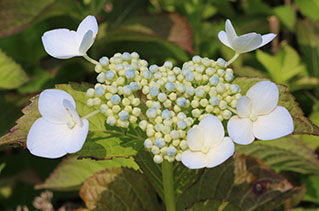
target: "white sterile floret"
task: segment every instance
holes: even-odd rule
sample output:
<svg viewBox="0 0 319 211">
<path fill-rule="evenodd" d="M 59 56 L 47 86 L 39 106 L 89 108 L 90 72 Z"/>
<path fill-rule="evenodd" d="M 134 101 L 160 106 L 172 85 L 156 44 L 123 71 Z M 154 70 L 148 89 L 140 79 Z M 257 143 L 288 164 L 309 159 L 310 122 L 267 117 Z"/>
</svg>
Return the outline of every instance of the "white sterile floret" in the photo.
<svg viewBox="0 0 319 211">
<path fill-rule="evenodd" d="M 87 50 L 93 45 L 96 35 L 98 31 L 98 25 L 96 20 L 94 16 L 87 16 L 79 25 L 76 32 L 72 30 L 66 29 L 57 29 L 45 32 L 42 37 L 42 41 L 45 49 L 47 53 L 53 57 L 60 59 L 67 59 L 76 56 L 82 56 L 86 55 Z"/>
<path fill-rule="evenodd" d="M 183 152 L 181 160 L 183 164 L 187 167 L 191 169 L 198 169 L 206 167 L 209 168 L 219 165 L 228 159 L 234 152 L 234 144 L 229 137 L 224 137 L 225 134 L 223 126 L 220 120 L 215 116 L 207 114 L 200 122 L 199 125 L 195 126 L 188 131 L 187 136 L 187 142 L 189 149 Z M 181 141 L 180 145 L 183 143 Z"/>
<path fill-rule="evenodd" d="M 261 35 L 254 32 L 238 36 L 237 35 L 232 25 L 230 20 L 226 20 L 225 27 L 226 32 L 224 31 L 220 31 L 218 35 L 219 40 L 225 45 L 232 49 L 237 53 L 235 54 L 239 54 L 247 52 L 252 51 L 265 45 L 274 39 L 276 35 L 272 33 L 270 33 L 265 35 Z"/>
<path fill-rule="evenodd" d="M 293 120 L 290 114 L 286 108 L 278 105 L 279 95 L 279 91 L 276 85 L 269 81 L 260 81 L 249 89 L 246 95 L 239 98 L 237 105 L 237 111 L 238 115 L 232 117 L 228 122 L 227 129 L 230 136 L 236 143 L 246 145 L 252 143 L 256 138 L 262 140 L 273 140 L 287 135 L 293 132 L 294 129 Z"/>
<path fill-rule="evenodd" d="M 75 153 L 81 149 L 86 139 L 88 133 L 89 123 L 87 119 L 81 119 L 76 111 L 76 105 L 74 100 L 71 95 L 70 95 L 64 91 L 55 89 L 49 89 L 42 92 L 39 97 L 38 106 L 39 111 L 42 116 L 33 123 L 27 137 L 27 142 L 26 142 L 28 150 L 34 155 L 47 158 L 58 158 L 63 156 L 68 153 Z"/>
</svg>

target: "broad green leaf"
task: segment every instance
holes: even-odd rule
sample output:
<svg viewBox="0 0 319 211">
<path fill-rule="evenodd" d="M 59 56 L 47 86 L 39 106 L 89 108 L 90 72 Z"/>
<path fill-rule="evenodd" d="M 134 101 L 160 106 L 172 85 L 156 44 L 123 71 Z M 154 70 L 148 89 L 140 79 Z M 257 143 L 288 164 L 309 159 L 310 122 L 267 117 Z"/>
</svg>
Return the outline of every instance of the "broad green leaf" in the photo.
<svg viewBox="0 0 319 211">
<path fill-rule="evenodd" d="M 135 159 L 141 169 L 146 177 L 154 188 L 159 196 L 164 200 L 161 165 L 157 164 L 153 161 L 153 156 L 151 153 L 144 150 L 141 150 L 137 155 Z M 174 162 L 174 187 L 176 196 L 181 195 L 189 186 L 195 182 L 202 171 L 200 170 L 192 170 L 186 167 L 180 162 Z"/>
<path fill-rule="evenodd" d="M 135 135 L 125 130 L 119 128 L 109 129 L 110 127 L 106 126 L 105 129 L 99 130 L 94 131 L 89 134 L 85 143 L 81 150 L 77 154 L 82 158 L 105 159 L 110 159 L 118 157 L 127 158 L 131 157 L 137 154 L 137 152 L 143 149 L 144 145 L 143 145 L 145 138 L 142 136 Z"/>
<path fill-rule="evenodd" d="M 298 8 L 301 12 L 301 13 L 307 17 L 312 19 L 313 20 L 319 20 L 319 12 L 318 14 L 319 8 L 319 1 L 315 0 L 296 0 L 296 4 Z"/>
<path fill-rule="evenodd" d="M 264 66 L 273 80 L 278 83 L 288 84 L 288 81 L 294 77 L 298 75 L 303 74 L 305 73 L 305 69 L 304 65 L 300 64 L 300 58 L 298 54 L 293 48 L 288 45 L 286 45 L 274 56 L 270 55 L 259 50 L 257 52 L 257 58 L 260 63 Z"/>
<path fill-rule="evenodd" d="M 31 0 L 33 1 L 25 0 L 2 0 L 0 3 L 0 21 L 1 19 L 0 28 L 0 37 L 7 36 L 18 32 L 24 29 L 38 17 L 38 15 L 48 9 L 50 5 L 54 3 L 54 0 Z"/>
<path fill-rule="evenodd" d="M 318 186 L 319 182 L 319 176 L 309 176 L 311 177 L 301 179 L 303 180 L 301 181 L 306 184 L 306 189 L 307 191 L 303 200 L 315 203 L 319 205 L 319 190 Z"/>
<path fill-rule="evenodd" d="M 279 171 L 291 171 L 303 174 L 319 174 L 319 162 L 317 158 L 312 149 L 308 148 L 300 139 L 292 136 L 288 136 L 283 138 L 275 140 L 269 141 L 255 141 L 254 143 L 247 146 L 237 145 L 236 147 L 236 151 L 246 154 L 251 155 L 260 159 L 273 168 Z"/>
<path fill-rule="evenodd" d="M 296 27 L 296 31 L 297 39 L 299 45 L 302 53 L 302 57 L 305 62 L 306 63 L 309 74 L 318 78 L 319 76 L 319 21 L 314 22 L 309 20 L 298 20 Z"/>
<path fill-rule="evenodd" d="M 279 100 L 278 105 L 282 106 L 287 108 L 293 119 L 294 123 L 294 134 L 300 134 L 319 135 L 319 127 L 314 124 L 306 117 L 305 117 L 303 112 L 300 108 L 293 95 L 288 91 L 286 86 L 282 85 L 277 85 L 279 90 Z M 238 84 L 240 87 L 242 91 L 242 95 L 245 95 L 249 88 L 251 87 L 258 82 L 269 79 L 255 78 L 237 77 L 234 81 L 233 83 Z"/>
<path fill-rule="evenodd" d="M 16 63 L 10 58 L 0 49 L 0 88 L 5 89 L 13 89 L 18 87 L 25 83 L 28 79 L 28 77 L 21 67 L 21 66 Z"/>
<path fill-rule="evenodd" d="M 198 202 L 197 202 L 190 207 L 191 208 L 185 209 L 188 211 L 210 211 L 214 210 L 223 211 L 239 211 L 240 209 L 229 202 L 221 200 L 213 199 L 209 199 L 209 200 Z"/>
<path fill-rule="evenodd" d="M 129 167 L 137 170 L 139 168 L 133 159 L 115 158 L 111 160 L 107 160 L 99 161 L 88 159 L 84 159 L 78 160 L 76 155 L 71 155 L 63 159 L 63 160 L 51 174 L 43 183 L 36 186 L 37 189 L 67 190 L 78 190 L 84 181 L 95 173 L 107 168 L 117 167 L 121 166 L 125 167 Z"/>
<path fill-rule="evenodd" d="M 307 144 L 311 149 L 315 150 L 319 149 L 319 136 L 302 135 L 301 138 L 301 140 Z M 313 112 L 309 117 L 309 118 L 315 125 L 319 126 L 319 100 L 317 100 L 314 105 L 313 108 Z"/>
<path fill-rule="evenodd" d="M 288 29 L 293 30 L 296 20 L 296 16 L 294 11 L 291 7 L 285 6 L 279 6 L 272 9 L 275 14 L 279 19 Z"/>
<path fill-rule="evenodd" d="M 108 211 L 131 210 L 147 210 L 151 211 L 160 210 L 159 204 L 154 191 L 149 185 L 142 174 L 136 171 L 124 168 L 110 168 L 97 173 L 88 179 L 82 186 L 80 190 L 80 195 L 89 210 L 101 211 L 110 210 Z"/>
<path fill-rule="evenodd" d="M 261 0 L 248 0 L 242 3 L 245 13 L 250 14 L 260 14 L 269 15 L 271 14 L 271 10 L 270 6 L 265 3 Z"/>
<path fill-rule="evenodd" d="M 294 187 L 284 178 L 273 171 L 261 161 L 251 156 L 247 156 L 236 153 L 234 156 L 219 166 L 209 169 L 205 169 L 203 173 L 195 183 L 181 195 L 177 199 L 177 210 L 183 210 L 186 208 L 191 207 L 194 203 L 211 199 L 216 199 L 231 203 L 231 205 L 237 207 L 241 210 L 272 210 L 281 204 L 289 198 L 300 191 L 303 187 Z"/>
</svg>

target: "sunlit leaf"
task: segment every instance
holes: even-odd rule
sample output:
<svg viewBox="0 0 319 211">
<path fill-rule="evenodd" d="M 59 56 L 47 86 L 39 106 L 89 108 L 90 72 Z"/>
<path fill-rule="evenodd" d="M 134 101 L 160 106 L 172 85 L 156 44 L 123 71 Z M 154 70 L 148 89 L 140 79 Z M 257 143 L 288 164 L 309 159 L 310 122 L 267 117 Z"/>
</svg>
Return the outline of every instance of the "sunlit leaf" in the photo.
<svg viewBox="0 0 319 211">
<path fill-rule="evenodd" d="M 78 190 L 84 181 L 91 176 L 96 172 L 100 171 L 106 168 L 118 167 L 120 166 L 133 168 L 138 170 L 138 165 L 133 161 L 135 160 L 131 159 L 115 158 L 111 160 L 96 161 L 89 159 L 84 159 L 78 160 L 76 155 L 71 155 L 63 159 L 63 160 L 51 174 L 43 183 L 36 186 L 37 189 L 41 189 L 46 188 L 44 189 L 61 190 Z"/>
<path fill-rule="evenodd" d="M 21 67 L 21 66 L 16 63 L 10 58 L 0 49 L 0 88 L 5 89 L 13 89 L 18 87 L 25 83 L 28 79 L 28 77 Z"/>
<path fill-rule="evenodd" d="M 280 6 L 273 8 L 273 12 L 274 12 L 277 17 L 278 15 L 279 20 L 289 29 L 293 31 L 296 20 L 296 16 L 294 11 L 291 7 L 285 6 Z"/>
<path fill-rule="evenodd" d="M 305 67 L 300 62 L 300 58 L 298 54 L 293 48 L 288 45 L 286 45 L 274 56 L 270 55 L 260 50 L 257 51 L 257 58 L 260 63 L 265 67 L 271 77 L 275 82 L 280 83 L 287 84 L 290 79 L 297 75 L 304 74 L 305 72 Z"/>
<path fill-rule="evenodd" d="M 101 211 L 110 210 L 108 211 L 129 210 L 147 210 L 151 211 L 160 210 L 159 204 L 154 191 L 149 185 L 142 174 L 136 171 L 130 169 L 120 168 L 110 168 L 95 174 L 86 181 L 80 189 L 80 195 L 89 210 Z"/>
<path fill-rule="evenodd" d="M 319 12 L 318 14 L 319 8 L 319 2 L 316 0 L 296 0 L 296 4 L 298 8 L 301 12 L 304 15 L 314 20 L 319 20 Z"/>
</svg>

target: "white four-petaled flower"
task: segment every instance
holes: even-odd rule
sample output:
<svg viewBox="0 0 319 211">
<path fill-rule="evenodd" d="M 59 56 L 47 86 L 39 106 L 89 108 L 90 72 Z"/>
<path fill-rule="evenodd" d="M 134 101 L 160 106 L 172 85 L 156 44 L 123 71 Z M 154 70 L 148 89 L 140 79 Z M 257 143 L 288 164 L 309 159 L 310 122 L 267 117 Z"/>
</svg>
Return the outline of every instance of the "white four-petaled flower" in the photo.
<svg viewBox="0 0 319 211">
<path fill-rule="evenodd" d="M 292 133 L 294 129 L 293 120 L 290 114 L 286 108 L 278 105 L 279 93 L 277 85 L 269 81 L 260 81 L 249 89 L 246 95 L 241 97 L 238 101 L 237 106 L 237 111 L 238 115 L 232 117 L 228 122 L 227 129 L 229 135 L 235 143 L 246 145 L 252 143 L 255 139 L 255 137 L 261 140 L 271 140 L 279 138 Z"/>
<path fill-rule="evenodd" d="M 216 166 L 222 163 L 234 154 L 234 144 L 229 137 L 224 137 L 225 133 L 224 128 L 220 120 L 215 116 L 208 114 L 200 121 L 199 125 L 195 126 L 188 131 L 187 136 L 187 143 L 190 148 L 182 153 L 182 158 L 181 160 L 184 165 L 191 169 L 197 169 L 206 167 L 209 168 Z"/>
<path fill-rule="evenodd" d="M 45 49 L 47 53 L 53 57 L 61 59 L 67 59 L 76 56 L 81 56 L 86 55 L 87 50 L 93 45 L 96 35 L 98 31 L 98 25 L 96 20 L 94 16 L 87 16 L 79 25 L 76 31 L 71 30 L 63 28 L 61 29 L 57 29 L 45 32 L 42 37 L 42 41 Z"/>
<path fill-rule="evenodd" d="M 75 109 L 76 105 L 74 100 L 71 95 L 70 95 L 64 91 L 56 89 L 49 89 L 42 92 L 39 97 L 38 106 L 39 111 L 42 116 L 34 122 L 27 137 L 27 147 L 31 153 L 39 157 L 52 158 L 57 158 L 63 156 L 68 153 L 75 153 L 81 149 L 86 139 L 88 133 L 89 123 L 87 119 L 81 119 Z"/>
<path fill-rule="evenodd" d="M 265 35 L 261 35 L 254 32 L 238 36 L 237 35 L 229 19 L 227 19 L 225 24 L 225 28 L 226 32 L 224 31 L 220 31 L 218 35 L 219 40 L 225 45 L 232 49 L 237 53 L 235 54 L 239 54 L 255 50 L 265 45 L 274 39 L 276 36 L 275 34 L 271 33 Z"/>
</svg>

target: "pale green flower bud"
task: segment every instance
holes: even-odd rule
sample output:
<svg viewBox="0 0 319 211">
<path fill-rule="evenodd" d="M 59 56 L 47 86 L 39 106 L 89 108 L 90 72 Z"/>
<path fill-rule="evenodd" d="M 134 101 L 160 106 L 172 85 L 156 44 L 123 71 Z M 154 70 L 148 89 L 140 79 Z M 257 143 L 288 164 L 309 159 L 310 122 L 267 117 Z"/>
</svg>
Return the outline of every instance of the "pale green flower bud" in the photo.
<svg viewBox="0 0 319 211">
<path fill-rule="evenodd" d="M 218 85 L 216 87 L 216 91 L 219 93 L 223 93 L 225 91 L 225 87 L 223 83 L 218 83 Z"/>
<path fill-rule="evenodd" d="M 175 101 L 177 97 L 176 93 L 170 93 L 169 96 L 170 100 Z"/>
<path fill-rule="evenodd" d="M 90 98 L 91 99 L 88 99 L 86 104 L 88 105 L 86 106 L 92 107 L 94 105 L 93 101 L 94 100 Z"/>
<path fill-rule="evenodd" d="M 195 117 L 199 117 L 201 113 L 201 111 L 200 110 L 196 108 L 197 109 L 193 109 L 192 111 L 192 115 Z"/>
<path fill-rule="evenodd" d="M 172 104 L 171 100 L 169 100 L 167 99 L 163 104 L 165 108 L 168 108 L 172 106 Z"/>
<path fill-rule="evenodd" d="M 180 130 L 178 131 L 179 133 L 181 138 L 185 137 L 186 135 L 186 131 L 184 130 Z"/>
<path fill-rule="evenodd" d="M 147 121 L 145 120 L 141 120 L 143 121 L 139 122 L 139 127 L 144 131 L 146 129 L 147 125 Z"/>
<path fill-rule="evenodd" d="M 182 150 L 186 150 L 184 149 L 188 148 L 188 145 L 186 140 L 182 140 L 180 143 L 180 145 L 179 145 Z"/>
<path fill-rule="evenodd" d="M 178 139 L 180 137 L 180 133 L 176 130 L 172 130 L 170 134 L 173 140 L 174 139 Z"/>
<path fill-rule="evenodd" d="M 156 132 L 155 134 L 155 138 L 162 138 L 162 133 L 160 132 Z"/>
<path fill-rule="evenodd" d="M 95 67 L 95 72 L 98 73 L 102 72 L 103 70 L 102 65 L 101 64 L 97 64 Z"/>
<path fill-rule="evenodd" d="M 154 162 L 158 164 L 162 163 L 163 162 L 163 158 L 162 155 L 155 155 L 153 159 Z"/>
<path fill-rule="evenodd" d="M 93 98 L 93 105 L 96 106 L 101 104 L 101 99 L 96 97 L 97 98 Z"/>
<path fill-rule="evenodd" d="M 191 101 L 191 105 L 193 108 L 197 108 L 199 105 L 199 101 L 197 100 L 193 100 Z"/>
<path fill-rule="evenodd" d="M 101 113 L 105 113 L 108 108 L 106 104 L 102 104 L 100 107 L 100 111 Z"/>
<path fill-rule="evenodd" d="M 132 106 L 128 105 L 129 106 L 125 106 L 124 109 L 126 111 L 130 113 L 132 112 Z"/>
<path fill-rule="evenodd" d="M 147 128 L 146 131 L 147 136 L 149 137 L 153 136 L 155 132 L 154 129 L 150 128 Z"/>
<path fill-rule="evenodd" d="M 227 108 L 227 102 L 226 102 L 223 100 L 222 99 L 219 103 L 219 107 L 222 111 L 223 110 Z"/>
<path fill-rule="evenodd" d="M 139 117 L 141 113 L 141 109 L 139 108 L 135 108 L 137 107 L 133 108 L 132 113 L 134 116 Z"/>
<path fill-rule="evenodd" d="M 180 144 L 180 140 L 176 139 L 174 140 L 173 140 L 172 144 L 176 147 Z"/>
<path fill-rule="evenodd" d="M 95 90 L 93 88 L 89 88 L 86 93 L 87 97 L 94 97 L 95 93 Z"/>
<path fill-rule="evenodd" d="M 160 151 L 158 147 L 154 145 L 153 145 L 151 149 L 151 152 L 154 154 L 158 154 Z"/>
<path fill-rule="evenodd" d="M 182 153 L 178 153 L 175 157 L 176 161 L 181 161 L 182 157 Z"/>
<path fill-rule="evenodd" d="M 166 134 L 165 136 L 164 134 L 164 140 L 165 142 L 169 142 L 173 139 L 172 138 L 170 134 Z"/>
<path fill-rule="evenodd" d="M 200 105 L 203 107 L 206 107 L 208 104 L 209 103 L 207 99 L 203 99 L 200 101 Z"/>
<path fill-rule="evenodd" d="M 226 120 L 230 118 L 232 115 L 232 113 L 228 110 L 224 110 L 222 115 L 225 120 L 226 118 Z"/>
<path fill-rule="evenodd" d="M 121 111 L 121 109 L 119 105 L 115 105 L 112 107 L 112 111 L 115 113 L 117 113 Z"/>
</svg>

